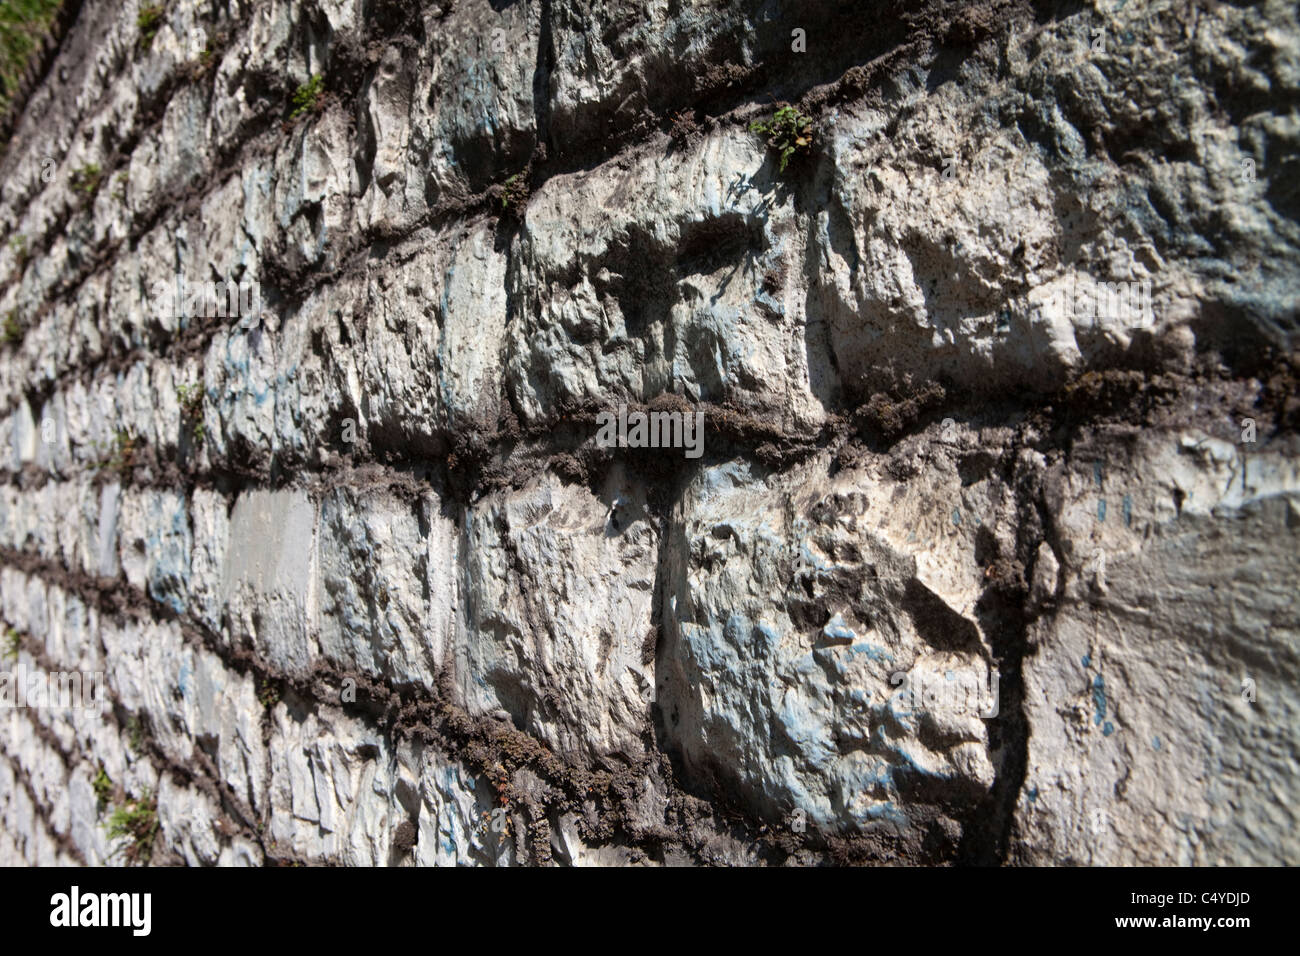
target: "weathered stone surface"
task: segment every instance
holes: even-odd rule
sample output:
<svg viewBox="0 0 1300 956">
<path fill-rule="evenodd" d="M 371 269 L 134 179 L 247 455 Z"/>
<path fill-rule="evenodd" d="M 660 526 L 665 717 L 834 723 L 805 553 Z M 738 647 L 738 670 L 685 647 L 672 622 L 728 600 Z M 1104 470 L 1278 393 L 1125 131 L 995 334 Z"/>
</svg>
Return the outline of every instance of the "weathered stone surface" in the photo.
<svg viewBox="0 0 1300 956">
<path fill-rule="evenodd" d="M 1261 864 L 1294 856 L 1295 808 L 1288 798 L 1300 725 L 1292 692 L 1297 677 L 1295 592 L 1300 580 L 1296 459 L 1190 431 L 1136 435 L 1128 453 L 1119 458 L 1104 434 L 1094 437 L 1095 462 L 1085 452 L 1048 477 L 1066 576 L 1057 613 L 1036 623 L 1027 636 L 1037 649 L 1026 669 L 1026 708 L 1031 727 L 1028 771 L 1016 810 L 1025 861 L 1113 865 L 1176 863 L 1183 865 Z"/>
<path fill-rule="evenodd" d="M 644 494 L 627 475 L 615 469 L 598 497 L 549 476 L 512 494 L 485 498 L 466 519 L 465 629 L 456 649 L 455 671 L 462 696 L 471 714 L 504 710 L 516 724 L 557 751 L 587 759 L 618 758 L 629 761 L 642 754 L 653 684 L 653 654 L 647 654 L 656 570 L 658 535 L 645 506 Z"/>
<path fill-rule="evenodd" d="M 738 461 L 703 470 L 678 505 L 664 616 L 669 634 L 660 658 L 667 662 L 658 695 L 667 734 L 699 774 L 733 780 L 773 817 L 798 808 L 821 826 L 861 825 L 881 819 L 906 825 L 899 794 L 918 779 L 934 781 L 935 788 L 982 793 L 993 783 L 982 693 L 938 705 L 906 699 L 906 687 L 922 689 L 936 680 L 978 688 L 990 687 L 990 650 L 973 611 L 982 581 L 975 559 L 980 523 L 1005 520 L 1009 496 L 996 480 L 963 489 L 953 464 L 941 453 L 932 458 L 926 482 L 897 482 L 870 470 L 843 472 L 828 481 L 823 460 L 778 476 L 762 476 Z"/>
<path fill-rule="evenodd" d="M 218 865 L 676 865 L 685 863 L 1280 864 L 1297 862 L 1300 408 L 1296 398 L 1300 25 L 1293 3 L 1183 7 L 1162 1 L 1030 12 L 1017 4 L 731 4 L 451 3 L 264 2 L 237 12 L 173 2 L 147 44 L 133 8 L 89 0 L 22 106 L 0 168 L 0 629 L 7 668 L 104 674 L 107 707 L 0 709 L 0 863 Z M 622 406 L 703 413 L 704 451 L 599 447 L 597 416 Z M 243 316 L 163 307 L 155 284 L 255 282 L 260 307 Z M 787 101 L 807 117 L 788 158 L 750 126 Z M 112 812 L 148 805 L 158 829 L 149 848 L 106 834 Z"/>
</svg>

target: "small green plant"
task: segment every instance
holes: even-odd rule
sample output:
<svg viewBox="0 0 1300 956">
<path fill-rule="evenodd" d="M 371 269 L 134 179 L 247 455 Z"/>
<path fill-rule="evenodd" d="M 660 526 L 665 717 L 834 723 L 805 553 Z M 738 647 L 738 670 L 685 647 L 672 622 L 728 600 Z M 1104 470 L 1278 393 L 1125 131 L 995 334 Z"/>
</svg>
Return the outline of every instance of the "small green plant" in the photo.
<svg viewBox="0 0 1300 956">
<path fill-rule="evenodd" d="M 295 118 L 319 108 L 323 97 L 323 77 L 319 74 L 314 74 L 307 82 L 299 86 L 292 96 L 293 109 L 290 116 Z"/>
<path fill-rule="evenodd" d="M 133 467 L 138 450 L 138 439 L 134 433 L 124 429 L 119 429 L 116 433 L 107 457 L 101 461 L 99 467 L 110 471 L 127 472 Z"/>
<path fill-rule="evenodd" d="M 215 54 L 216 50 L 213 42 L 210 38 L 190 69 L 191 79 L 196 81 L 204 79 L 216 65 Z"/>
<path fill-rule="evenodd" d="M 25 331 L 24 323 L 20 320 L 16 309 L 11 309 L 7 314 L 3 324 L 2 338 L 6 344 L 17 346 L 22 342 Z"/>
<path fill-rule="evenodd" d="M 115 187 L 113 197 L 120 202 L 126 202 L 126 191 L 129 179 L 127 172 L 120 172 L 114 178 Z"/>
<path fill-rule="evenodd" d="M 89 196 L 94 194 L 98 190 L 103 174 L 99 164 L 91 163 L 81 167 L 72 173 L 72 185 L 75 190 Z"/>
<path fill-rule="evenodd" d="M 142 721 L 138 715 L 133 715 L 129 720 L 127 724 L 128 743 L 132 751 L 137 754 L 142 754 L 144 751 L 144 729 Z"/>
<path fill-rule="evenodd" d="M 281 699 L 280 689 L 272 681 L 266 678 L 258 678 L 258 699 L 264 708 L 269 709 L 273 708 Z"/>
<path fill-rule="evenodd" d="M 8 660 L 16 660 L 20 651 L 22 640 L 21 634 L 15 629 L 10 626 L 6 633 L 4 657 Z"/>
<path fill-rule="evenodd" d="M 20 267 L 26 262 L 29 252 L 27 245 L 27 240 L 24 234 L 19 233 L 9 239 L 9 245 Z"/>
<path fill-rule="evenodd" d="M 813 118 L 803 114 L 793 107 L 787 105 L 779 108 L 769 120 L 752 122 L 749 127 L 750 131 L 760 133 L 767 137 L 767 145 L 780 153 L 780 171 L 784 173 L 791 157 L 798 152 L 806 154 L 811 153 L 813 141 Z"/>
<path fill-rule="evenodd" d="M 176 397 L 180 406 L 183 425 L 189 429 L 193 438 L 196 443 L 202 443 L 205 432 L 202 412 L 203 390 L 200 383 L 195 383 L 187 386 L 183 385 L 176 387 Z"/>
<path fill-rule="evenodd" d="M 146 789 L 140 798 L 128 801 L 114 810 L 108 821 L 108 837 L 112 839 L 125 838 L 128 842 L 120 849 L 129 863 L 148 863 L 152 854 L 153 844 L 158 828 L 156 801 Z"/>
<path fill-rule="evenodd" d="M 98 804 L 101 808 L 109 803 L 113 797 L 114 785 L 101 764 L 92 782 L 92 788 L 96 796 Z"/>
<path fill-rule="evenodd" d="M 499 199 L 503 212 L 509 214 L 518 214 L 527 202 L 529 195 L 529 189 L 528 184 L 522 173 L 516 173 L 505 180 L 502 186 Z"/>
<path fill-rule="evenodd" d="M 162 25 L 164 10 L 161 4 L 149 4 L 139 8 L 137 19 L 137 25 L 140 32 L 139 43 L 142 50 L 148 50 L 151 46 L 152 42 Z"/>
<path fill-rule="evenodd" d="M 8 111 L 22 86 L 24 76 L 31 65 L 37 58 L 48 37 L 63 0 L 3 0 L 0 4 L 0 114 Z"/>
</svg>

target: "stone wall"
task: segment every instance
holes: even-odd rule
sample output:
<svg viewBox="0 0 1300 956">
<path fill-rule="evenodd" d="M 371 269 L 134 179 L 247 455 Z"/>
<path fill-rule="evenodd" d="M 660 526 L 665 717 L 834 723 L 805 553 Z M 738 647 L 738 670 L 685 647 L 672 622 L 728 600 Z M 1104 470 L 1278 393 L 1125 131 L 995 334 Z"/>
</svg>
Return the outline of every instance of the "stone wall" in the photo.
<svg viewBox="0 0 1300 956">
<path fill-rule="evenodd" d="M 963 863 L 1050 864 L 1295 864 L 1300 693 L 1300 453 L 1295 368 L 1300 271 L 1300 25 L 1294 3 L 619 2 L 499 0 L 165 3 L 156 21 L 120 3 L 85 0 L 14 122 L 1 173 L 0 604 L 8 673 L 103 675 L 102 706 L 0 708 L 0 864 L 354 864 L 367 865 Z M 600 446 L 597 420 L 620 407 L 704 413 L 704 451 Z M 204 283 L 257 289 L 257 307 L 240 316 L 185 294 Z M 797 108 L 790 139 L 755 129 L 786 103 Z"/>
</svg>

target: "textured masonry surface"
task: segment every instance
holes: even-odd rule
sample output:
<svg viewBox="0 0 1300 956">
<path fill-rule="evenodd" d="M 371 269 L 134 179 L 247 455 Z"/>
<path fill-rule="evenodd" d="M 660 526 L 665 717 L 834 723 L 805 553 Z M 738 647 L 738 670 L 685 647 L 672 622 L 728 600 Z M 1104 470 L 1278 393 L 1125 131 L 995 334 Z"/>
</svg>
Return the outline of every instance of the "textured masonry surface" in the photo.
<svg viewBox="0 0 1300 956">
<path fill-rule="evenodd" d="M 169 1 L 156 36 L 143 43 L 134 5 L 84 0 L 20 106 L 0 169 L 0 316 L 13 319 L 0 350 L 0 602 L 7 670 L 105 673 L 106 709 L 0 708 L 0 864 L 114 864 L 134 860 L 106 822 L 134 799 L 157 809 L 149 863 L 378 865 L 964 863 L 1045 864 L 1276 864 L 1300 862 L 1296 794 L 1300 732 L 1300 411 L 1295 374 L 1300 263 L 1300 31 L 1294 3 L 760 2 L 235 2 Z M 704 412 L 704 454 L 596 446 L 597 417 L 620 406 Z M 252 318 L 158 314 L 156 281 L 257 282 L 264 308 Z M 812 144 L 785 168 L 752 124 L 786 102 L 811 118 Z M 1151 312 L 1058 306 L 1111 282 L 1149 283 Z M 900 694 L 900 674 L 914 687 L 974 686 L 979 701 Z M 319 74 L 320 97 L 295 116 L 293 94 Z"/>
</svg>

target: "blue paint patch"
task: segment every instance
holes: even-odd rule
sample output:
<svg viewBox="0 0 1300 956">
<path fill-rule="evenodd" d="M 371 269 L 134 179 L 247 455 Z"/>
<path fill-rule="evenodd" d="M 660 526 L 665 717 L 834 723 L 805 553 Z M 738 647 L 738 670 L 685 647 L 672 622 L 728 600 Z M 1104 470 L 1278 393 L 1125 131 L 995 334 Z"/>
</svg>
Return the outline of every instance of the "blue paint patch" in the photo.
<svg viewBox="0 0 1300 956">
<path fill-rule="evenodd" d="M 960 508 L 955 508 L 952 514 L 952 520 L 954 525 L 960 525 L 961 521 Z"/>
<path fill-rule="evenodd" d="M 1036 786 L 1030 789 L 1027 793 L 1028 800 L 1032 803 L 1036 802 L 1040 792 Z"/>
<path fill-rule="evenodd" d="M 188 661 L 182 664 L 178 678 L 178 686 L 181 693 L 182 697 L 188 696 L 188 681 L 191 671 Z"/>
<path fill-rule="evenodd" d="M 831 566 L 829 562 L 818 557 L 811 549 L 809 545 L 805 543 L 801 550 L 801 556 L 804 563 L 817 571 L 830 570 Z"/>
<path fill-rule="evenodd" d="M 837 613 L 831 619 L 823 628 L 823 634 L 827 639 L 853 641 L 857 635 L 847 624 L 841 615 Z"/>
<path fill-rule="evenodd" d="M 809 676 L 815 673 L 819 670 L 812 651 L 794 660 L 792 667 L 794 673 L 801 676 Z"/>
<path fill-rule="evenodd" d="M 749 469 L 747 464 L 737 461 L 709 469 L 704 474 L 700 489 L 701 500 L 706 501 L 718 494 L 724 493 L 749 481 Z"/>
<path fill-rule="evenodd" d="M 761 650 L 767 654 L 774 653 L 780 642 L 780 634 L 770 623 L 764 622 L 759 622 L 754 631 L 761 637 Z"/>
<path fill-rule="evenodd" d="M 847 666 L 848 662 L 844 656 L 834 652 L 844 649 L 842 644 L 815 648 L 810 652 L 823 666 L 831 668 L 838 679 L 842 681 L 847 678 L 848 670 Z"/>
<path fill-rule="evenodd" d="M 936 771 L 928 769 L 916 763 L 915 759 L 900 745 L 892 750 L 899 763 L 893 770 L 898 771 L 906 771 L 921 777 L 943 780 L 951 778 L 941 770 Z"/>
<path fill-rule="evenodd" d="M 1152 742 L 1153 748 L 1158 751 L 1162 749 L 1160 738 L 1158 736 L 1154 736 Z"/>
<path fill-rule="evenodd" d="M 1131 526 L 1132 522 L 1132 500 L 1131 495 L 1125 495 L 1123 499 L 1123 506 L 1122 504 L 1123 515 L 1126 526 Z"/>
<path fill-rule="evenodd" d="M 1099 522 L 1104 522 L 1106 514 L 1106 501 L 1103 499 L 1098 499 L 1097 516 Z"/>
<path fill-rule="evenodd" d="M 1103 472 L 1102 463 L 1099 461 L 1094 461 L 1094 477 L 1098 488 L 1101 488 L 1103 484 Z"/>
<path fill-rule="evenodd" d="M 901 726 L 907 734 L 915 734 L 917 714 L 912 708 L 914 702 L 914 693 L 909 693 L 910 687 L 892 695 L 886 703 L 885 710 L 891 720 Z M 881 740 L 887 742 L 885 734 L 885 724 L 878 724 Z"/>
<path fill-rule="evenodd" d="M 1103 735 L 1108 737 L 1114 732 L 1114 728 L 1112 723 L 1108 721 L 1105 724 L 1103 728 Z"/>
<path fill-rule="evenodd" d="M 810 709 L 809 702 L 789 693 L 775 716 L 789 741 L 795 749 L 798 756 L 814 764 L 827 762 L 833 758 L 829 743 L 825 737 L 823 721 Z"/>
<path fill-rule="evenodd" d="M 147 553 L 150 558 L 146 573 L 146 591 L 152 599 L 167 606 L 175 613 L 184 613 L 187 607 L 191 570 L 190 566 L 191 538 L 184 501 L 178 501 L 169 515 L 166 510 L 168 504 L 161 500 L 155 500 L 149 511 L 152 527 L 148 538 Z"/>
<path fill-rule="evenodd" d="M 1092 697 L 1096 711 L 1094 724 L 1100 726 L 1105 718 L 1107 709 L 1106 704 L 1106 697 L 1104 687 L 1104 681 L 1101 675 L 1097 675 L 1094 680 L 1092 686 Z"/>
<path fill-rule="evenodd" d="M 1085 654 L 1081 660 L 1082 666 L 1085 668 L 1089 667 L 1091 659 L 1090 654 Z"/>
<path fill-rule="evenodd" d="M 739 646 L 752 630 L 751 625 L 746 617 L 736 612 L 731 612 L 724 626 L 724 633 L 730 643 Z"/>
<path fill-rule="evenodd" d="M 895 660 L 893 656 L 887 651 L 874 645 L 859 643 L 851 645 L 849 649 L 851 654 L 864 654 L 872 660 L 879 661 L 887 660 L 891 662 Z"/>
</svg>

